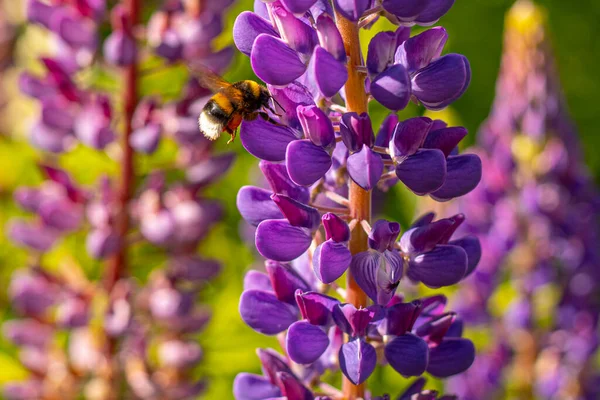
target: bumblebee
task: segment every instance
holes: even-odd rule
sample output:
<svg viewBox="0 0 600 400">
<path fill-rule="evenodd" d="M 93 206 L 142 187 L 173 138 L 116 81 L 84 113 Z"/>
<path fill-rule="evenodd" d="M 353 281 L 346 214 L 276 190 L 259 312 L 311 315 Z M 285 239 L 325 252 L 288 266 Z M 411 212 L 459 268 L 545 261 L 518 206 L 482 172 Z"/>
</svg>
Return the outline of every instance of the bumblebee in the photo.
<svg viewBox="0 0 600 400">
<path fill-rule="evenodd" d="M 205 105 L 199 117 L 199 127 L 204 136 L 210 140 L 217 140 L 223 131 L 231 135 L 228 145 L 234 140 L 239 126 L 243 120 L 254 120 L 259 116 L 272 123 L 279 125 L 276 121 L 272 120 L 267 113 L 260 110 L 265 109 L 277 114 L 268 102 L 272 98 L 267 88 L 251 80 L 245 80 L 234 83 L 230 83 L 211 71 L 204 67 L 195 66 L 192 71 L 197 77 L 202 85 L 215 93 Z"/>
</svg>

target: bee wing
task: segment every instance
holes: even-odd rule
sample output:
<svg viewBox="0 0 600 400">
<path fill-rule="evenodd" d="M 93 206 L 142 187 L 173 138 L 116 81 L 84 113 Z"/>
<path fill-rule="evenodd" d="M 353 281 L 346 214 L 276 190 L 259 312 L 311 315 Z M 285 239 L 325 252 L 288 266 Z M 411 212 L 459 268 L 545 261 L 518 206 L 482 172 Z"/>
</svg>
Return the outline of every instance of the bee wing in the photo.
<svg viewBox="0 0 600 400">
<path fill-rule="evenodd" d="M 214 92 L 218 91 L 224 88 L 228 88 L 232 85 L 220 76 L 209 69 L 205 66 L 198 64 L 196 64 L 189 67 L 191 74 L 198 79 L 200 85 L 213 91 Z"/>
</svg>

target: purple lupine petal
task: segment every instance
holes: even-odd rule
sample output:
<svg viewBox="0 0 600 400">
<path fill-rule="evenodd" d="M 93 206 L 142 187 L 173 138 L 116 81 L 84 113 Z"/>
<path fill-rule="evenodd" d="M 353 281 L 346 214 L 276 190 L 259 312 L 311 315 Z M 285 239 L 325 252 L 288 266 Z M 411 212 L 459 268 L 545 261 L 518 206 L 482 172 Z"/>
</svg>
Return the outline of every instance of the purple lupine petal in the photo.
<svg viewBox="0 0 600 400">
<path fill-rule="evenodd" d="M 390 113 L 384 120 L 381 125 L 376 138 L 375 143 L 376 146 L 384 147 L 388 147 L 391 140 L 393 136 L 396 126 L 399 122 L 399 119 L 396 113 Z"/>
<path fill-rule="evenodd" d="M 397 161 L 401 161 L 405 158 L 416 153 L 423 143 L 429 131 L 432 124 L 432 120 L 426 117 L 417 117 L 408 119 L 397 124 L 394 130 L 392 139 L 389 144 L 390 157 Z"/>
<path fill-rule="evenodd" d="M 309 287 L 303 279 L 298 274 L 294 269 L 289 266 L 271 260 L 265 261 L 265 267 L 269 276 L 273 290 L 278 300 L 292 304 L 296 304 L 295 296 L 297 290 L 305 291 L 309 290 Z"/>
<path fill-rule="evenodd" d="M 317 18 L 316 25 L 320 46 L 333 55 L 335 59 L 341 62 L 346 62 L 346 53 L 341 35 L 333 19 L 328 14 L 324 13 Z"/>
<path fill-rule="evenodd" d="M 374 142 L 374 135 L 369 115 L 365 113 L 358 114 L 353 112 L 343 114 L 340 124 L 340 134 L 344 144 L 351 153 L 361 150 L 364 143 L 368 147 L 372 146 Z"/>
<path fill-rule="evenodd" d="M 478 238 L 474 236 L 467 236 L 457 240 L 451 241 L 448 244 L 462 247 L 465 251 L 467 253 L 468 263 L 467 271 L 465 275 L 466 276 L 470 275 L 474 270 L 479 262 L 481 258 L 482 253 L 481 244 Z"/>
<path fill-rule="evenodd" d="M 443 340 L 439 345 L 430 349 L 430 355 L 429 364 L 427 368 L 427 372 L 436 377 L 440 378 L 444 378 L 461 373 L 468 369 L 474 361 L 475 355 L 475 349 L 473 344 L 469 339 L 453 338 Z"/>
<path fill-rule="evenodd" d="M 325 351 L 329 344 L 329 339 L 327 334 L 321 328 L 306 321 L 297 321 L 290 326 L 287 333 L 285 345 L 286 347 L 286 352 L 292 361 L 301 364 L 310 364 L 316 361 Z"/>
<path fill-rule="evenodd" d="M 262 272 L 254 270 L 249 270 L 246 274 L 244 278 L 244 282 L 243 287 L 245 291 L 254 290 L 264 291 L 269 292 L 273 291 L 270 278 L 268 275 Z"/>
<path fill-rule="evenodd" d="M 339 300 L 316 292 L 308 292 L 302 293 L 299 289 L 296 293 L 296 302 L 300 310 L 302 317 L 312 323 L 310 324 L 324 326 L 330 323 L 333 308 L 339 303 Z"/>
<path fill-rule="evenodd" d="M 411 84 L 409 75 L 405 67 L 400 64 L 396 64 L 375 77 L 370 84 L 370 91 L 372 96 L 385 107 L 391 110 L 396 111 L 402 110 L 407 106 L 411 96 Z"/>
<path fill-rule="evenodd" d="M 395 15 L 400 21 L 406 22 L 410 22 L 417 18 L 427 7 L 429 2 L 428 0 L 414 1 L 416 0 L 383 0 L 382 3 L 383 8 L 388 12 Z"/>
<path fill-rule="evenodd" d="M 443 340 L 448 330 L 455 320 L 456 318 L 456 313 L 452 312 L 448 312 L 437 317 L 419 326 L 415 333 L 427 341 L 430 345 L 433 344 L 437 345 Z"/>
<path fill-rule="evenodd" d="M 212 259 L 206 259 L 191 255 L 177 255 L 179 256 L 174 256 L 169 260 L 168 271 L 169 276 L 178 279 L 188 280 L 192 282 L 203 282 L 216 276 L 222 269 L 219 261 Z"/>
<path fill-rule="evenodd" d="M 241 125 L 240 130 L 240 137 L 242 144 L 246 150 L 256 157 L 268 161 L 284 161 L 286 149 L 289 143 L 297 139 L 296 135 L 290 128 L 283 126 L 275 125 L 260 118 L 258 118 L 253 121 L 244 120 Z"/>
<path fill-rule="evenodd" d="M 37 321 L 33 319 L 22 319 L 18 320 L 10 320 L 5 322 L 2 327 L 2 330 L 5 337 L 18 346 L 29 346 L 41 349 L 43 349 L 51 343 L 54 333 L 54 329 L 50 326 Z"/>
<path fill-rule="evenodd" d="M 308 68 L 309 79 L 316 84 L 319 91 L 325 98 L 330 98 L 334 96 L 339 92 L 346 82 L 348 78 L 348 73 L 346 65 L 338 60 L 329 52 L 320 46 L 316 46 L 310 61 Z"/>
<path fill-rule="evenodd" d="M 95 47 L 97 41 L 95 27 L 86 20 L 79 17 L 68 11 L 61 10 L 53 15 L 51 22 L 51 27 L 54 32 L 56 32 L 61 39 L 70 46 L 76 48 L 85 48 L 93 50 Z"/>
<path fill-rule="evenodd" d="M 50 28 L 50 23 L 53 19 L 53 15 L 58 11 L 60 11 L 60 7 L 55 5 L 49 5 L 43 2 L 36 0 L 29 0 L 26 4 L 27 20 L 32 23 L 37 23 L 43 26 L 48 29 Z"/>
<path fill-rule="evenodd" d="M 127 33 L 121 30 L 115 30 L 106 39 L 103 46 L 103 51 L 105 59 L 111 64 L 123 67 L 130 65 L 135 61 L 137 53 L 137 47 L 134 39 Z"/>
<path fill-rule="evenodd" d="M 457 283 L 464 277 L 467 270 L 467 255 L 463 248 L 458 246 L 444 245 L 438 245 L 432 251 L 418 255 L 414 259 L 409 262 L 409 267 L 407 273 L 408 277 L 413 280 L 422 282 L 429 287 L 436 288 L 453 285 Z"/>
<path fill-rule="evenodd" d="M 253 329 L 258 332 L 267 335 L 273 335 L 284 331 L 293 323 L 297 320 L 297 309 L 289 304 L 279 301 L 273 293 L 255 290 L 250 290 L 242 293 L 239 305 L 239 312 L 244 322 Z"/>
<path fill-rule="evenodd" d="M 436 149 L 420 149 L 415 154 L 408 157 L 396 167 L 396 175 L 409 189 L 418 195 L 425 195 L 441 188 L 445 181 L 447 173 L 446 168 L 446 159 L 441 151 Z"/>
<path fill-rule="evenodd" d="M 328 284 L 333 282 L 343 275 L 348 268 L 352 259 L 352 255 L 347 247 L 344 243 L 339 243 L 329 239 L 317 247 L 314 252 L 312 262 L 315 274 L 321 282 Z"/>
<path fill-rule="evenodd" d="M 391 222 L 382 219 L 375 222 L 372 226 L 371 231 L 368 235 L 368 243 L 370 248 L 380 252 L 392 249 L 396 239 L 398 237 L 401 228 L 399 223 L 395 222 Z"/>
<path fill-rule="evenodd" d="M 313 399 L 313 395 L 311 391 L 305 387 L 299 379 L 293 374 L 284 372 L 277 373 L 277 379 L 280 383 L 281 391 L 282 389 L 283 398 L 288 399 L 309 400 Z"/>
<path fill-rule="evenodd" d="M 368 326 L 373 320 L 375 316 L 375 311 L 365 308 L 361 308 L 357 309 L 353 304 L 344 304 L 342 305 L 337 305 L 334 307 L 332 315 L 335 322 L 340 329 L 352 337 L 362 337 L 366 335 Z"/>
<path fill-rule="evenodd" d="M 306 106 L 300 105 L 297 108 L 297 115 L 306 137 L 310 139 L 313 144 L 329 149 L 335 144 L 335 135 L 331 121 L 323 111 L 315 105 Z"/>
<path fill-rule="evenodd" d="M 347 161 L 347 167 L 348 173 L 352 180 L 363 189 L 368 191 L 374 188 L 380 179 L 384 169 L 384 164 L 380 155 L 372 150 L 364 144 L 361 150 L 350 155 Z"/>
<path fill-rule="evenodd" d="M 279 114 L 283 115 L 283 118 L 289 127 L 300 131 L 302 128 L 297 115 L 297 107 L 301 105 L 304 106 L 314 105 L 314 99 L 308 88 L 296 81 L 295 81 L 283 88 L 268 85 L 268 88 L 273 98 L 280 106 L 276 105 L 276 109 Z"/>
<path fill-rule="evenodd" d="M 403 234 L 400 241 L 400 247 L 404 253 L 411 254 L 430 251 L 438 244 L 442 242 L 446 234 L 454 226 L 454 220 L 450 218 L 443 219 L 410 229 Z"/>
<path fill-rule="evenodd" d="M 368 71 L 371 76 L 375 76 L 383 72 L 383 71 L 394 63 L 394 55 L 399 44 L 397 32 L 389 31 L 384 31 L 377 34 L 369 41 L 366 65 Z"/>
<path fill-rule="evenodd" d="M 375 368 L 377 361 L 377 357 L 376 352 L 372 345 L 371 345 L 362 339 L 356 339 L 342 345 L 339 354 L 339 360 L 340 368 L 345 376 L 353 383 L 357 385 L 363 382 L 371 375 Z"/>
<path fill-rule="evenodd" d="M 454 0 L 429 0 L 427 7 L 424 11 L 419 14 L 415 21 L 418 24 L 424 26 L 428 26 L 433 24 L 439 20 L 443 15 L 447 13 L 454 4 Z"/>
<path fill-rule="evenodd" d="M 97 259 L 103 259 L 116 253 L 119 249 L 121 245 L 121 240 L 114 230 L 102 228 L 103 229 L 93 229 L 88 235 L 86 239 L 86 250 L 91 256 Z"/>
<path fill-rule="evenodd" d="M 469 63 L 465 56 L 457 54 L 448 54 L 430 63 L 427 67 L 418 71 L 412 79 L 412 92 L 416 97 L 427 109 L 434 110 L 441 110 L 462 96 L 468 87 L 471 77 L 471 72 Z"/>
<path fill-rule="evenodd" d="M 350 231 L 347 223 L 342 219 L 333 213 L 327 213 L 322 216 L 322 221 L 324 228 L 326 236 L 326 240 L 331 239 L 336 242 L 345 242 L 349 241 L 350 237 Z"/>
<path fill-rule="evenodd" d="M 428 366 L 429 358 L 429 351 L 427 343 L 422 339 L 410 333 L 408 333 L 395 338 L 385 346 L 385 357 L 389 364 L 398 372 L 405 377 L 412 376 L 419 376 L 423 374 Z"/>
<path fill-rule="evenodd" d="M 239 211 L 245 221 L 254 226 L 256 226 L 264 220 L 273 219 L 282 219 L 283 215 L 280 210 L 271 198 L 271 192 L 261 188 L 250 186 L 244 186 L 239 191 L 237 195 L 236 204 Z"/>
<path fill-rule="evenodd" d="M 377 304 L 387 304 L 393 296 L 402 276 L 402 260 L 398 254 L 387 251 L 383 254 L 373 250 L 362 252 L 353 256 L 350 269 L 357 283 L 366 294 Z"/>
<path fill-rule="evenodd" d="M 254 8 L 254 13 L 266 20 L 270 22 L 270 17 L 266 3 L 261 0 L 254 0 L 254 5 L 253 10 Z"/>
<path fill-rule="evenodd" d="M 426 382 L 425 378 L 422 378 L 422 377 L 417 379 L 407 388 L 404 391 L 396 400 L 411 400 L 413 399 L 413 395 L 417 394 L 418 395 L 421 393 L 424 388 Z"/>
<path fill-rule="evenodd" d="M 386 315 L 378 327 L 379 332 L 383 335 L 390 335 L 399 336 L 411 331 L 414 324 L 421 312 L 422 307 L 422 303 L 420 300 L 416 300 L 410 303 L 398 303 L 388 307 L 386 310 Z"/>
<path fill-rule="evenodd" d="M 275 37 L 279 36 L 269 21 L 254 13 L 248 11 L 244 11 L 238 15 L 234 23 L 233 30 L 233 39 L 236 46 L 240 51 L 250 57 L 254 42 L 259 35 L 263 34 L 267 34 Z"/>
<path fill-rule="evenodd" d="M 65 104 L 57 102 L 43 102 L 42 106 L 41 119 L 42 123 L 51 128 L 64 131 L 72 131 L 74 124 L 74 116 L 65 105 Z"/>
<path fill-rule="evenodd" d="M 421 216 L 415 220 L 412 224 L 410 228 L 416 228 L 428 225 L 429 224 L 433 221 L 435 217 L 435 213 L 434 212 L 430 212 Z"/>
<path fill-rule="evenodd" d="M 311 54 L 313 50 L 318 43 L 318 38 L 315 30 L 309 25 L 300 19 L 296 17 L 288 10 L 277 3 L 273 3 L 271 7 L 272 11 L 272 15 L 281 37 L 292 49 L 302 54 L 307 55 Z"/>
<path fill-rule="evenodd" d="M 395 62 L 404 65 L 410 73 L 425 67 L 434 60 L 439 58 L 448 38 L 446 30 L 442 27 L 436 27 L 425 31 L 405 41 L 398 49 L 395 54 Z"/>
<path fill-rule="evenodd" d="M 129 140 L 132 147 L 139 152 L 146 154 L 151 154 L 155 152 L 157 148 L 160 141 L 161 133 L 161 127 L 157 124 L 150 124 L 142 128 L 138 129 L 131 133 Z"/>
<path fill-rule="evenodd" d="M 72 231 L 78 228 L 81 223 L 83 216 L 83 210 L 78 206 L 66 200 L 56 200 L 43 201 L 37 210 L 37 211 L 46 226 L 54 228 L 60 231 Z"/>
<path fill-rule="evenodd" d="M 466 194 L 473 190 L 480 182 L 482 174 L 482 166 L 481 159 L 476 154 L 462 154 L 464 155 L 450 156 L 447 159 L 447 172 L 444 184 L 437 190 L 430 194 L 434 199 L 440 201 L 446 201 Z"/>
<path fill-rule="evenodd" d="M 258 348 L 256 352 L 260 360 L 262 366 L 263 374 L 269 378 L 271 382 L 276 383 L 278 382 L 278 373 L 283 372 L 293 375 L 293 373 L 288 365 L 287 360 L 281 355 L 272 349 L 264 349 Z"/>
<path fill-rule="evenodd" d="M 368 0 L 334 0 L 334 5 L 336 10 L 345 18 L 351 21 L 357 21 L 367 9 L 371 2 Z"/>
<path fill-rule="evenodd" d="M 315 230 L 320 226 L 320 215 L 317 209 L 306 205 L 295 200 L 287 196 L 278 194 L 274 194 L 270 197 L 288 220 L 292 226 L 302 227 Z"/>
<path fill-rule="evenodd" d="M 55 153 L 60 153 L 70 148 L 73 142 L 72 136 L 67 132 L 61 130 L 53 129 L 41 123 L 36 123 L 31 129 L 29 139 L 32 145 L 40 149 Z"/>
<path fill-rule="evenodd" d="M 15 220 L 9 223 L 8 234 L 11 239 L 17 243 L 28 247 L 32 249 L 44 252 L 49 250 L 54 244 L 58 238 L 58 232 L 54 229 L 41 225 L 34 225 L 21 220 Z"/>
<path fill-rule="evenodd" d="M 430 131 L 423 144 L 423 148 L 430 149 L 436 148 L 442 150 L 447 158 L 460 142 L 468 133 L 466 129 L 462 127 L 453 127 L 451 128 L 444 128 Z"/>
<path fill-rule="evenodd" d="M 186 176 L 189 181 L 197 185 L 205 186 L 216 181 L 229 171 L 235 160 L 235 153 L 231 152 L 227 152 L 214 155 L 199 162 L 187 169 Z"/>
<path fill-rule="evenodd" d="M 274 85 L 287 85 L 306 72 L 306 67 L 299 57 L 297 53 L 282 40 L 267 34 L 261 34 L 255 39 L 250 56 L 252 67 L 257 76 L 265 82 Z"/>
<path fill-rule="evenodd" d="M 240 373 L 235 377 L 233 385 L 233 392 L 236 400 L 261 400 L 269 398 L 276 398 L 281 396 L 281 392 L 279 388 L 271 383 L 269 379 L 265 377 L 253 374 L 245 373 Z"/>
<path fill-rule="evenodd" d="M 305 228 L 292 226 L 287 220 L 265 220 L 259 224 L 256 231 L 255 242 L 256 247 L 259 253 L 266 258 L 278 261 L 290 261 L 302 255 L 310 246 L 312 239 L 311 231 Z"/>
<path fill-rule="evenodd" d="M 258 165 L 274 193 L 285 195 L 302 203 L 307 204 L 309 201 L 309 189 L 305 187 L 296 185 L 290 178 L 285 164 L 276 164 L 265 161 L 260 161 Z"/>
<path fill-rule="evenodd" d="M 281 3 L 291 12 L 295 14 L 302 14 L 307 11 L 315 4 L 316 0 L 281 0 Z"/>
<path fill-rule="evenodd" d="M 289 175 L 292 181 L 297 184 L 303 186 L 308 186 L 314 183 L 323 177 L 330 168 L 332 164 L 331 156 L 321 147 L 315 145 L 309 140 L 297 140 L 292 142 L 287 146 L 286 155 L 286 164 Z"/>
</svg>

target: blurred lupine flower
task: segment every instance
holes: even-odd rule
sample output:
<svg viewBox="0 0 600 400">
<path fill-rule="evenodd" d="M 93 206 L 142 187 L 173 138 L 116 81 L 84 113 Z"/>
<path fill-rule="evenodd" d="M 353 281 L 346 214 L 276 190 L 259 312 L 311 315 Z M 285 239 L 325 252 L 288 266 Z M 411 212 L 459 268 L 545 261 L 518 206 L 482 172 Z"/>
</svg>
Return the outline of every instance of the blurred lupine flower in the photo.
<svg viewBox="0 0 600 400">
<path fill-rule="evenodd" d="M 594 363 L 599 341 L 597 336 L 599 304 L 597 295 L 600 278 L 600 255 L 597 250 L 599 197 L 593 182 L 581 161 L 582 157 L 575 131 L 568 115 L 547 39 L 544 11 L 529 1 L 521 0 L 515 4 L 506 17 L 505 47 L 493 110 L 481 129 L 478 153 L 485 164 L 483 184 L 460 202 L 459 207 L 470 212 L 470 220 L 460 228 L 480 238 L 483 249 L 481 265 L 465 283 L 455 298 L 455 307 L 467 322 L 492 325 L 487 350 L 480 353 L 474 367 L 466 374 L 450 381 L 450 388 L 464 399 L 499 398 L 527 393 L 537 398 L 597 398 L 599 372 Z M 502 296 L 504 316 L 491 315 L 488 308 Z M 507 291 L 515 294 L 506 299 Z"/>
<path fill-rule="evenodd" d="M 348 79 L 346 50 L 335 17 L 370 25 L 367 20 L 382 14 L 395 23 L 429 25 L 446 13 L 454 1 L 408 1 L 383 3 L 383 8 L 368 1 L 335 1 L 336 17 L 328 1 L 291 2 L 280 0 L 272 2 L 255 2 L 255 12 L 242 12 L 234 24 L 234 39 L 238 49 L 249 57 L 255 74 L 266 82 L 277 108 L 270 116 L 277 125 L 260 118 L 241 122 L 240 137 L 243 147 L 256 157 L 268 188 L 247 185 L 239 190 L 236 204 L 243 218 L 255 228 L 255 248 L 265 259 L 265 272 L 251 271 L 247 273 L 239 308 L 243 320 L 257 332 L 279 336 L 287 357 L 302 373 L 292 368 L 280 356 L 259 351 L 266 376 L 239 374 L 233 389 L 237 399 L 285 397 L 291 399 L 335 398 L 343 394 L 335 389 L 320 393 L 319 378 L 326 369 L 339 370 L 355 385 L 366 381 L 379 363 L 388 364 L 405 376 L 418 376 L 426 372 L 442 378 L 464 372 L 474 361 L 474 345 L 461 337 L 462 325 L 453 312 L 444 312 L 445 298 L 437 296 L 405 303 L 395 292 L 403 276 L 434 288 L 455 284 L 473 271 L 481 257 L 479 242 L 475 237 L 451 238 L 465 217 L 461 214 L 433 222 L 434 214 L 426 215 L 398 239 L 402 227 L 396 222 L 380 220 L 372 224 L 350 218 L 349 184 L 354 183 L 366 191 L 387 188 L 401 181 L 418 195 L 428 195 L 441 202 L 469 193 L 481 180 L 481 161 L 476 154 L 459 155 L 457 147 L 467 130 L 423 117 L 400 121 L 394 113 L 386 118 L 376 136 L 369 114 L 352 112 L 342 105 L 348 93 L 341 89 Z M 465 57 L 455 54 L 441 55 L 448 34 L 441 28 L 433 28 L 410 39 L 410 28 L 401 25 L 395 32 L 379 32 L 370 43 L 365 66 L 355 66 L 370 77 L 364 89 L 383 105 L 394 112 L 406 107 L 410 99 L 434 110 L 444 108 L 463 94 L 470 82 L 470 67 Z M 328 292 L 349 268 L 358 286 L 375 304 L 359 308 L 342 302 Z M 368 238 L 367 250 L 351 254 L 349 243 L 352 230 L 364 230 Z M 342 332 L 348 338 L 344 344 L 339 338 Z M 437 398 L 431 392 L 422 398 Z"/>
<path fill-rule="evenodd" d="M 204 354 L 195 337 L 210 320 L 210 310 L 196 304 L 200 289 L 220 272 L 220 262 L 200 256 L 196 247 L 222 215 L 221 205 L 204 197 L 204 189 L 224 175 L 233 163 L 233 153 L 215 154 L 211 145 L 197 130 L 196 118 L 210 94 L 191 78 L 179 97 L 170 92 L 171 103 L 161 104 L 161 96 L 144 98 L 135 90 L 148 52 L 141 48 L 144 30 L 132 16 L 140 13 L 124 1 L 107 12 L 105 0 L 52 1 L 29 0 L 27 11 L 29 20 L 50 30 L 58 44 L 56 54 L 40 59 L 46 71 L 43 77 L 24 72 L 19 81 L 22 92 L 40 101 L 41 113 L 30 134 L 33 145 L 54 154 L 70 150 L 79 142 L 101 151 L 114 141 L 118 130 L 125 129 L 122 147 L 107 154 L 123 166 L 119 180 L 104 175 L 94 185 L 82 186 L 63 170 L 45 164 L 40 167 L 46 180 L 37 187 L 19 187 L 13 196 L 20 207 L 36 215 L 34 219 L 17 219 L 9 224 L 9 237 L 32 251 L 31 266 L 14 274 L 8 292 L 18 318 L 4 324 L 4 335 L 19 347 L 19 360 L 30 373 L 27 380 L 4 386 L 5 398 L 22 400 L 65 398 L 105 399 L 122 396 L 144 399 L 168 398 L 177 399 L 196 398 L 207 385 L 194 371 Z M 212 63 L 222 71 L 232 58 L 231 47 L 215 53 L 211 42 L 221 31 L 222 14 L 229 2 L 211 2 L 201 9 L 187 1 L 166 1 L 165 8 L 174 7 L 172 22 L 183 42 L 182 57 L 168 57 L 165 68 L 175 61 Z M 55 266 L 44 255 L 64 236 L 86 234 L 85 245 L 88 255 L 103 262 L 102 279 L 92 280 L 85 274 L 91 270 L 78 264 L 80 252 L 74 251 Z M 132 246 L 156 246 L 154 251 L 165 259 L 164 264 L 152 271 L 145 287 L 139 287 L 127 268 Z M 155 153 L 164 134 L 172 135 L 180 146 L 171 166 L 142 172 L 131 158 Z M 116 67 L 129 68 L 120 93 L 101 93 L 84 77 L 99 70 L 110 75 Z M 113 28 L 102 44 L 96 29 L 111 15 Z M 164 58 L 166 46 L 151 47 Z M 61 162 L 50 156 L 54 166 Z"/>
</svg>

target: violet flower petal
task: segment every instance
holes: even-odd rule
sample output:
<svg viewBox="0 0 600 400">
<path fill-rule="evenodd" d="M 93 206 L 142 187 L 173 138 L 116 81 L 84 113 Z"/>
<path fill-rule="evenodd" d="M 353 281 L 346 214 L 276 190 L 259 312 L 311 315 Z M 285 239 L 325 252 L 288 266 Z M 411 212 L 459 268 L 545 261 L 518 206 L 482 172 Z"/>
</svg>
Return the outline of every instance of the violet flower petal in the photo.
<svg viewBox="0 0 600 400">
<path fill-rule="evenodd" d="M 391 110 L 396 111 L 402 110 L 407 106 L 411 96 L 411 84 L 409 75 L 405 67 L 400 64 L 396 64 L 375 77 L 370 84 L 370 91 L 372 96 L 385 107 Z"/>
<path fill-rule="evenodd" d="M 471 72 L 469 63 L 465 56 L 457 54 L 447 54 L 431 63 L 426 67 L 418 71 L 412 78 L 412 93 L 428 110 L 441 110 L 462 96 L 468 87 L 471 77 Z"/>
<path fill-rule="evenodd" d="M 347 167 L 348 173 L 353 181 L 362 188 L 368 191 L 374 188 L 380 179 L 384 169 L 384 164 L 380 155 L 365 145 L 364 144 L 361 150 L 350 155 L 347 161 Z"/>
<path fill-rule="evenodd" d="M 462 127 L 452 127 L 450 128 L 444 128 L 430 131 L 423 144 L 423 148 L 430 149 L 436 148 L 442 150 L 447 158 L 460 142 L 468 133 L 466 129 Z"/>
<path fill-rule="evenodd" d="M 279 301 L 274 294 L 256 290 L 243 291 L 239 305 L 239 312 L 244 322 L 253 329 L 258 332 L 267 335 L 273 335 L 284 331 L 293 323 L 297 320 L 297 309 L 289 304 Z"/>
<path fill-rule="evenodd" d="M 265 82 L 274 85 L 287 85 L 306 72 L 306 67 L 299 57 L 297 53 L 282 40 L 267 34 L 261 34 L 255 39 L 252 49 L 251 56 L 251 61 L 252 67 L 257 76 Z"/>
<path fill-rule="evenodd" d="M 270 197 L 288 220 L 292 226 L 303 227 L 311 230 L 315 230 L 320 226 L 321 220 L 320 215 L 318 210 L 297 201 L 287 196 L 278 194 L 274 194 Z"/>
<path fill-rule="evenodd" d="M 454 0 L 429 0 L 426 9 L 419 14 L 419 15 L 415 20 L 416 23 L 423 26 L 429 26 L 433 24 L 439 20 L 443 15 L 447 13 L 454 4 Z"/>
<path fill-rule="evenodd" d="M 444 184 L 437 190 L 431 193 L 432 198 L 439 201 L 446 201 L 466 194 L 473 190 L 480 182 L 482 175 L 482 166 L 481 159 L 476 154 L 462 154 L 464 155 L 450 156 L 447 159 L 447 173 Z"/>
<path fill-rule="evenodd" d="M 372 345 L 371 345 L 362 339 L 357 339 L 343 344 L 339 353 L 339 360 L 340 368 L 345 376 L 354 384 L 357 385 L 365 381 L 374 371 L 377 361 L 377 357 L 376 352 Z"/>
<path fill-rule="evenodd" d="M 479 262 L 481 258 L 482 252 L 481 244 L 478 238 L 474 236 L 467 236 L 460 239 L 448 242 L 449 245 L 453 245 L 462 247 L 465 251 L 467 253 L 468 263 L 467 271 L 465 275 L 466 276 L 470 275 L 474 270 Z"/>
<path fill-rule="evenodd" d="M 436 149 L 420 149 L 415 154 L 408 157 L 396 167 L 396 176 L 412 191 L 418 195 L 424 195 L 435 191 L 441 188 L 446 179 L 446 159 L 441 151 Z"/>
<path fill-rule="evenodd" d="M 240 373 L 235 377 L 233 385 L 233 393 L 236 400 L 261 400 L 269 398 L 276 398 L 281 396 L 281 392 L 279 388 L 271 383 L 269 379 L 265 377 L 248 373 Z"/>
<path fill-rule="evenodd" d="M 345 18 L 353 22 L 358 21 L 369 6 L 371 2 L 368 0 L 334 0 L 334 5 L 336 10 Z"/>
<path fill-rule="evenodd" d="M 302 317 L 314 325 L 327 326 L 330 322 L 333 308 L 339 303 L 339 300 L 316 292 L 308 292 L 302 293 L 302 290 L 297 290 L 295 295 L 297 304 L 300 309 Z"/>
<path fill-rule="evenodd" d="M 395 62 L 404 65 L 410 73 L 425 67 L 434 60 L 439 58 L 448 38 L 446 30 L 442 27 L 436 27 L 425 31 L 407 40 L 399 47 L 395 54 Z"/>
<path fill-rule="evenodd" d="M 426 117 L 418 117 L 408 119 L 397 124 L 394 130 L 392 139 L 389 144 L 390 157 L 397 161 L 401 161 L 406 157 L 416 153 L 417 151 L 422 145 L 429 131 L 432 124 L 432 120 Z"/>
<path fill-rule="evenodd" d="M 331 239 L 336 242 L 345 242 L 349 241 L 350 237 L 350 231 L 347 223 L 342 219 L 333 213 L 325 213 L 322 217 L 322 221 L 324 228 L 326 236 L 326 240 Z"/>
<path fill-rule="evenodd" d="M 297 321 L 290 326 L 287 333 L 285 342 L 286 352 L 292 361 L 301 364 L 310 364 L 316 361 L 325 351 L 329 344 L 329 339 L 327 334 L 320 327 L 313 325 L 307 321 Z"/>
<path fill-rule="evenodd" d="M 297 185 L 291 180 L 287 171 L 285 164 L 277 164 L 264 161 L 259 161 L 259 167 L 268 183 L 274 193 L 285 195 L 302 203 L 307 204 L 309 203 L 309 195 L 310 197 L 309 189 L 305 187 Z"/>
<path fill-rule="evenodd" d="M 239 211 L 245 221 L 254 226 L 256 226 L 264 220 L 273 219 L 282 219 L 284 217 L 277 205 L 271 200 L 271 192 L 261 188 L 250 186 L 243 186 L 239 191 L 237 195 L 236 204 Z"/>
<path fill-rule="evenodd" d="M 330 168 L 332 164 L 331 156 L 321 147 L 315 145 L 309 140 L 297 140 L 292 142 L 287 146 L 286 155 L 286 164 L 289 175 L 292 181 L 297 184 L 303 186 L 307 186 L 311 185 L 323 177 Z"/>
<path fill-rule="evenodd" d="M 430 355 L 429 364 L 427 368 L 427 372 L 436 377 L 440 378 L 444 378 L 461 373 L 468 369 L 474 361 L 475 355 L 475 349 L 473 344 L 469 339 L 455 338 L 450 339 L 445 339 L 437 346 L 430 349 Z"/>
<path fill-rule="evenodd" d="M 244 11 L 238 15 L 234 23 L 233 30 L 233 39 L 236 46 L 241 52 L 249 56 L 250 56 L 254 42 L 259 35 L 263 34 L 267 34 L 275 37 L 279 36 L 269 21 L 254 13 L 248 11 Z"/>
<path fill-rule="evenodd" d="M 405 377 L 422 375 L 425 371 L 428 365 L 429 359 L 429 351 L 427 343 L 422 339 L 410 333 L 408 333 L 395 338 L 389 343 L 385 347 L 384 351 L 386 359 L 391 366 L 398 372 Z"/>
<path fill-rule="evenodd" d="M 315 274 L 321 282 L 328 284 L 333 282 L 343 275 L 348 268 L 352 259 L 352 255 L 347 247 L 344 243 L 337 243 L 330 239 L 329 239 L 316 248 L 313 255 L 312 263 Z"/>
<path fill-rule="evenodd" d="M 320 46 L 315 47 L 315 48 L 308 67 L 308 71 L 309 79 L 316 83 L 317 88 L 322 95 L 327 98 L 331 98 L 337 94 L 345 84 L 348 78 L 348 73 L 346 65 L 338 60 L 329 52 Z"/>
<path fill-rule="evenodd" d="M 309 229 L 293 226 L 286 220 L 265 220 L 259 224 L 256 231 L 255 242 L 256 247 L 259 253 L 266 258 L 278 261 L 290 261 L 300 256 L 309 248 L 312 241 L 312 236 Z"/>
<path fill-rule="evenodd" d="M 411 280 L 423 282 L 427 287 L 437 288 L 445 286 L 449 286 L 457 283 L 464 277 L 467 270 L 467 255 L 463 248 L 458 246 L 446 245 L 438 245 L 432 251 L 418 255 L 414 259 L 410 261 L 407 275 Z"/>
<path fill-rule="evenodd" d="M 240 137 L 242 144 L 247 151 L 258 158 L 269 161 L 284 161 L 286 149 L 289 143 L 297 139 L 296 135 L 290 128 L 283 126 L 275 125 L 260 118 L 258 118 L 253 121 L 243 121 L 240 128 Z"/>
</svg>

